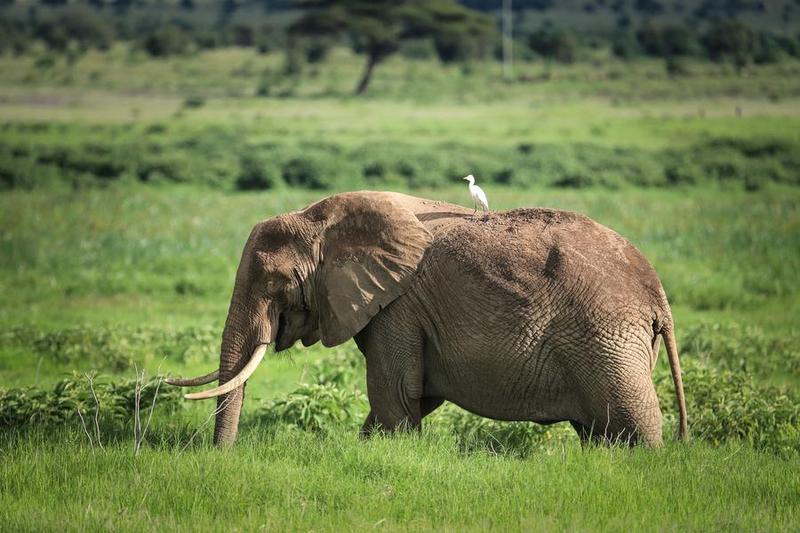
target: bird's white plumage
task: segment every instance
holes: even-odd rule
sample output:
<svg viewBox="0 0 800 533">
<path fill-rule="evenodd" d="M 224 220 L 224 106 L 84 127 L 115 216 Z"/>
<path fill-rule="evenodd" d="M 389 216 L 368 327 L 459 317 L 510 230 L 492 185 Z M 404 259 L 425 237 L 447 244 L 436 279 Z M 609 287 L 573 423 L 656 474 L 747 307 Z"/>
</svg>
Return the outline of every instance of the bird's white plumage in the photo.
<svg viewBox="0 0 800 533">
<path fill-rule="evenodd" d="M 470 194 L 474 202 L 476 212 L 479 205 L 482 209 L 484 214 L 488 214 L 489 210 L 488 200 L 484 191 L 479 186 L 475 185 L 475 177 L 471 174 L 463 178 L 463 179 L 469 182 L 469 186 L 468 186 Z"/>
</svg>

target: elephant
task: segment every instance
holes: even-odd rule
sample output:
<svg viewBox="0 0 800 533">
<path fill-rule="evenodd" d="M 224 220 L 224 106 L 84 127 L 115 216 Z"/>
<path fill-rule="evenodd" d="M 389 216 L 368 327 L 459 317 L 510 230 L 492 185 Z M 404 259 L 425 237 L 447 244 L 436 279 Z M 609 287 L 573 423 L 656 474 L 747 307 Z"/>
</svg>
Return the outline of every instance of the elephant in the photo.
<svg viewBox="0 0 800 533">
<path fill-rule="evenodd" d="M 301 210 L 264 220 L 253 227 L 241 256 L 222 337 L 218 370 L 199 378 L 169 380 L 176 386 L 196 386 L 219 380 L 216 388 L 185 395 L 189 399 L 217 398 L 214 445 L 229 446 L 236 438 L 246 383 L 272 343 L 277 353 L 295 344 L 336 346 L 352 338 L 365 358 L 369 412 L 361 431 L 365 437 L 377 430 L 420 429 L 422 419 L 447 400 L 477 415 L 508 421 L 531 421 L 546 424 L 569 420 L 583 442 L 619 442 L 657 446 L 662 444 L 661 411 L 651 375 L 659 352 L 660 337 L 664 339 L 679 411 L 678 439 L 687 437 L 687 415 L 671 310 L 657 273 L 642 254 L 619 234 L 579 213 L 545 208 L 524 208 L 492 213 L 487 220 L 474 219 L 465 207 L 393 192 L 358 191 L 332 195 Z"/>
</svg>

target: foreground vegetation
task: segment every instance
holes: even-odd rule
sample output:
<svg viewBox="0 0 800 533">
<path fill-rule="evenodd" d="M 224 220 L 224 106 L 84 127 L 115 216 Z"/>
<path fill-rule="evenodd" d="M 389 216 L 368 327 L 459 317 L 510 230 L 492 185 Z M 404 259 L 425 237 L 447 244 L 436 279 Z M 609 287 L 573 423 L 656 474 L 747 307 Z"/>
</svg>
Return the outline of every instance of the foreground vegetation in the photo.
<svg viewBox="0 0 800 533">
<path fill-rule="evenodd" d="M 145 451 L 137 460 L 131 460 L 128 446 L 115 446 L 92 454 L 77 434 L 59 433 L 56 439 L 38 434 L 5 441 L 5 467 L 0 475 L 0 518 L 8 529 L 110 529 L 132 531 L 144 528 L 194 531 L 201 530 L 311 529 L 333 531 L 343 528 L 508 530 L 621 529 L 792 529 L 798 520 L 798 479 L 784 461 L 737 446 L 713 449 L 701 444 L 671 447 L 656 453 L 646 450 L 582 450 L 575 442 L 526 459 L 483 453 L 463 455 L 451 440 L 430 436 L 358 441 L 352 433 L 322 436 L 294 431 L 270 432 L 249 432 L 233 454 L 202 448 L 183 451 L 178 447 Z M 29 502 L 45 500 L 49 504 L 32 509 Z"/>
</svg>

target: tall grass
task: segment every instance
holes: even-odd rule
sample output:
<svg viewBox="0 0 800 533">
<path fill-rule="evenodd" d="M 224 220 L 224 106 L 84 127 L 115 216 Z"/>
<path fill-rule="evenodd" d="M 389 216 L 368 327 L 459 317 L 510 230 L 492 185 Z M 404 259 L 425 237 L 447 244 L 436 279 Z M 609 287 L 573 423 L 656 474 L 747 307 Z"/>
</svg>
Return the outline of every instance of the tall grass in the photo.
<svg viewBox="0 0 800 533">
<path fill-rule="evenodd" d="M 110 446 L 105 452 L 92 452 L 77 432 L 60 432 L 55 439 L 40 433 L 1 437 L 5 463 L 0 475 L 0 519 L 8 529 L 151 529 L 204 530 L 309 529 L 332 531 L 344 528 L 484 529 L 523 530 L 606 529 L 762 529 L 789 530 L 800 518 L 797 459 L 787 462 L 736 444 L 717 450 L 699 444 L 672 446 L 658 452 L 641 449 L 582 449 L 575 442 L 523 459 L 488 453 L 463 453 L 451 438 L 440 436 L 400 436 L 360 442 L 352 433 L 316 434 L 285 430 L 275 433 L 249 432 L 232 453 L 202 447 L 146 449 L 134 460 L 127 445 Z M 47 501 L 45 506 L 31 506 L 36 501 Z"/>
</svg>

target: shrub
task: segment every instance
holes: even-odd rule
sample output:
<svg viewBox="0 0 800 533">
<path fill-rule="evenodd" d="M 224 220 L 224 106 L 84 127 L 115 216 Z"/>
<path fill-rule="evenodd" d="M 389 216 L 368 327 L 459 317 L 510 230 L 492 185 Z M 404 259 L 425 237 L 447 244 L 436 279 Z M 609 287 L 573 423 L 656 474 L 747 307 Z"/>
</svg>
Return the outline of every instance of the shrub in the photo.
<svg viewBox="0 0 800 533">
<path fill-rule="evenodd" d="M 782 455 L 791 455 L 800 451 L 800 398 L 794 393 L 774 387 L 758 385 L 744 373 L 713 369 L 686 358 L 683 362 L 683 374 L 691 438 L 704 440 L 716 446 L 731 441 L 741 441 L 756 448 Z M 662 407 L 666 411 L 665 425 L 674 427 L 675 415 L 673 386 L 668 371 L 656 375 L 656 383 Z"/>
<path fill-rule="evenodd" d="M 445 31 L 437 32 L 433 40 L 435 52 L 442 63 L 450 63 L 468 60 L 479 55 L 479 43 L 475 40 L 473 35 L 463 31 Z"/>
<path fill-rule="evenodd" d="M 264 190 L 274 188 L 281 180 L 278 168 L 270 162 L 251 154 L 246 154 L 241 157 L 240 162 L 240 173 L 236 180 L 235 185 L 238 190 Z"/>
<path fill-rule="evenodd" d="M 467 453 L 484 452 L 509 455 L 517 457 L 526 457 L 532 453 L 541 451 L 556 442 L 575 439 L 575 433 L 569 425 L 565 424 L 546 426 L 528 422 L 504 422 L 481 417 L 463 410 L 451 404 L 447 404 L 426 419 L 426 426 L 432 431 L 447 433 L 455 437 L 461 451 Z"/>
<path fill-rule="evenodd" d="M 613 36 L 612 47 L 612 53 L 617 57 L 624 59 L 631 59 L 637 56 L 641 51 L 637 40 L 635 36 L 628 32 L 618 32 Z"/>
<path fill-rule="evenodd" d="M 542 57 L 564 63 L 571 63 L 576 59 L 578 44 L 576 38 L 569 30 L 542 29 L 531 34 L 528 41 L 529 47 Z"/>
<path fill-rule="evenodd" d="M 722 369 L 758 375 L 764 377 L 776 373 L 783 373 L 800 377 L 800 339 L 797 335 L 767 336 L 761 328 L 753 326 L 746 326 L 736 323 L 721 324 L 717 323 L 702 323 L 686 328 L 681 345 L 681 354 L 707 364 L 713 364 Z"/>
<path fill-rule="evenodd" d="M 330 44 L 327 42 L 320 39 L 316 39 L 308 44 L 305 51 L 306 57 L 306 61 L 311 64 L 324 62 L 330 50 Z"/>
<path fill-rule="evenodd" d="M 197 108 L 203 107 L 206 103 L 204 97 L 199 95 L 192 95 L 186 97 L 183 102 L 183 107 L 192 109 Z"/>
<path fill-rule="evenodd" d="M 307 188 L 316 190 L 325 189 L 332 185 L 330 173 L 326 174 L 323 166 L 318 159 L 311 157 L 296 157 L 286 162 L 282 168 L 282 176 L 284 181 L 290 186 Z"/>
<path fill-rule="evenodd" d="M 703 180 L 703 173 L 701 168 L 686 158 L 680 157 L 675 161 L 667 164 L 664 172 L 667 184 L 672 185 L 690 185 L 695 184 Z"/>
<path fill-rule="evenodd" d="M 191 43 L 190 37 L 182 30 L 176 26 L 172 25 L 167 25 L 156 29 L 144 38 L 142 45 L 145 51 L 150 55 L 154 57 L 164 57 L 184 53 L 189 50 Z"/>
<path fill-rule="evenodd" d="M 95 408 L 99 403 L 99 421 L 102 426 L 117 428 L 130 423 L 134 413 L 136 380 L 111 381 L 102 377 L 94 380 L 94 393 L 98 397 L 96 402 L 86 377 L 75 373 L 55 384 L 52 390 L 45 390 L 34 387 L 10 389 L 0 389 L 0 428 L 22 428 L 30 426 L 51 426 L 63 424 L 80 424 L 79 411 L 88 425 L 95 412 Z M 159 387 L 156 402 L 157 407 L 175 410 L 182 404 L 180 390 L 174 387 Z M 152 403 L 158 377 L 151 379 L 142 390 L 141 406 L 148 406 Z"/>
<path fill-rule="evenodd" d="M 314 363 L 311 369 L 311 374 L 316 384 L 323 385 L 331 385 L 341 388 L 353 386 L 356 382 L 363 383 L 366 369 L 364 357 L 359 351 L 337 347 L 326 352 L 324 358 Z"/>
<path fill-rule="evenodd" d="M 367 404 L 365 396 L 358 392 L 349 392 L 338 389 L 334 385 L 304 384 L 284 398 L 263 404 L 256 416 L 257 422 L 269 425 L 286 425 L 293 426 L 305 431 L 328 432 L 342 427 L 353 428 L 359 426 L 367 412 Z"/>
</svg>

